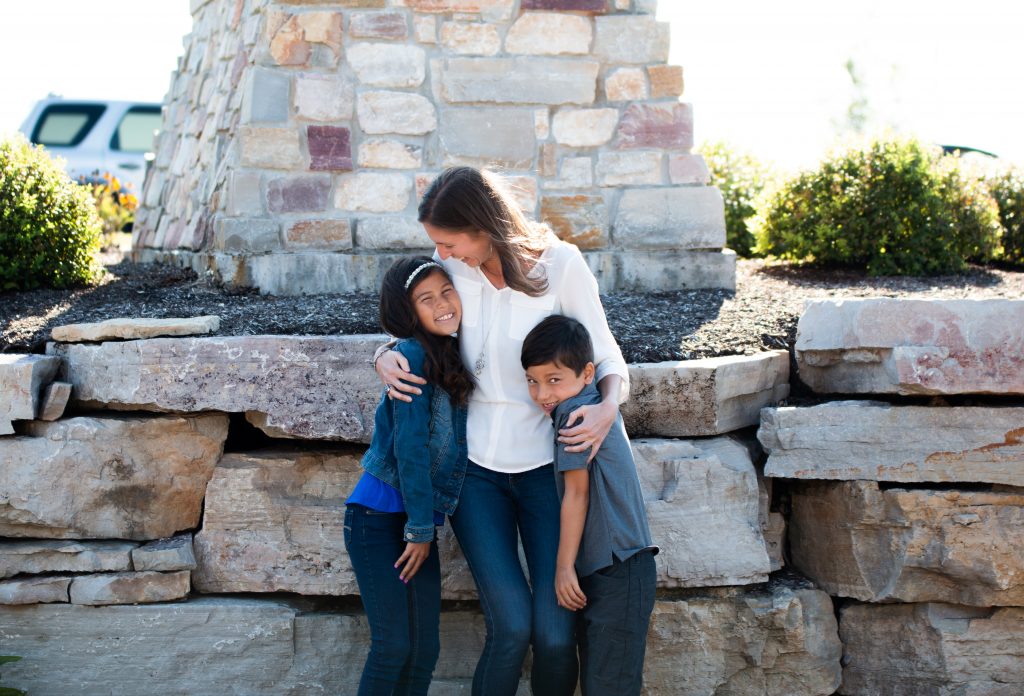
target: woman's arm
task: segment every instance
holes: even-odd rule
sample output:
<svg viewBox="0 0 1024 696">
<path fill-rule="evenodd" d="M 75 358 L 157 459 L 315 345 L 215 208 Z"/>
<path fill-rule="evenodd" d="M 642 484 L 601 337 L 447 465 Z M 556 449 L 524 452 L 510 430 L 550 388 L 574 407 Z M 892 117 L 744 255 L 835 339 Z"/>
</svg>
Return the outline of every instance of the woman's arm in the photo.
<svg viewBox="0 0 1024 696">
<path fill-rule="evenodd" d="M 411 402 L 414 396 L 421 394 L 421 390 L 415 385 L 426 384 L 426 380 L 412 372 L 408 361 L 402 353 L 391 349 L 394 344 L 393 341 L 380 347 L 374 356 L 374 368 L 379 378 L 392 399 L 407 402 Z"/>
</svg>

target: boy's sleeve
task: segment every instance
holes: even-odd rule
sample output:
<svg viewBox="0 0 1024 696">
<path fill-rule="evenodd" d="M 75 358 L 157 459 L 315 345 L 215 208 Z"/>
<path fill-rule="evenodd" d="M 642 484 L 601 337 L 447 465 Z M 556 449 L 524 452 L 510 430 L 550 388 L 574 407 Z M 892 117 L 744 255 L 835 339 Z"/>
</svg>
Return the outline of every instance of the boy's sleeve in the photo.
<svg viewBox="0 0 1024 696">
<path fill-rule="evenodd" d="M 581 452 L 569 452 L 565 451 L 565 447 L 562 443 L 558 442 L 556 437 L 555 446 L 555 469 L 559 472 L 588 468 L 588 459 L 590 454 L 589 450 Z M 568 415 L 573 409 L 567 409 L 565 413 L 559 418 L 557 431 L 567 427 Z"/>
</svg>

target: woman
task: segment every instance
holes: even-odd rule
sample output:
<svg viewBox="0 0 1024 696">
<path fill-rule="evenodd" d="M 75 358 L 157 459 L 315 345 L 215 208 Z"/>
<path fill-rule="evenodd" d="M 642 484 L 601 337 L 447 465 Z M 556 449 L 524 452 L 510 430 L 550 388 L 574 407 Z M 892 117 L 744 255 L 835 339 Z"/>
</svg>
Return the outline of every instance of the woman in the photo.
<svg viewBox="0 0 1024 696">
<path fill-rule="evenodd" d="M 462 360 L 478 381 L 469 402 L 467 437 L 469 461 L 459 505 L 450 520 L 476 582 L 487 627 L 487 639 L 474 676 L 473 693 L 478 696 L 512 696 L 516 691 L 527 646 L 533 644 L 532 690 L 535 696 L 568 696 L 574 692 L 578 674 L 573 613 L 558 606 L 553 586 L 559 535 L 559 504 L 554 484 L 551 420 L 531 402 L 520 360 L 522 342 L 528 332 L 545 317 L 559 312 L 583 322 L 593 338 L 602 404 L 582 407 L 569 420 L 576 425 L 560 433 L 560 441 L 572 451 L 597 451 L 615 421 L 619 402 L 628 392 L 628 369 L 608 328 L 594 278 L 577 248 L 558 240 L 545 226 L 529 223 L 496 175 L 463 166 L 445 171 L 430 185 L 419 207 L 419 219 L 436 249 L 435 256 L 450 274 L 463 304 L 463 319 L 459 334 Z M 390 350 L 376 359 L 376 370 L 393 398 L 408 399 L 422 381 L 408 371 L 407 360 Z M 531 582 L 523 574 L 517 554 L 521 538 Z"/>
</svg>

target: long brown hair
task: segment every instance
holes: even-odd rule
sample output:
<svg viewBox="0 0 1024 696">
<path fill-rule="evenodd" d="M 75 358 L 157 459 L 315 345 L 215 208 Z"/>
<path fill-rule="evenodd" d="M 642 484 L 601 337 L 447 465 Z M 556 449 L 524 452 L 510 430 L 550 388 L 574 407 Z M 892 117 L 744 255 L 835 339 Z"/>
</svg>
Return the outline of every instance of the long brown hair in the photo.
<svg viewBox="0 0 1024 696">
<path fill-rule="evenodd" d="M 450 279 L 447 273 L 428 256 L 402 257 L 394 262 L 384 276 L 380 296 L 380 322 L 385 331 L 397 338 L 416 338 L 425 351 L 424 376 L 430 383 L 441 386 L 456 404 L 465 406 L 474 387 L 473 379 L 462 361 L 458 341 L 455 336 L 439 336 L 426 331 L 419 321 L 411 298 L 417 286 L 428 277 L 437 272 Z M 416 274 L 409 284 L 410 275 L 424 264 L 431 266 Z"/>
<path fill-rule="evenodd" d="M 486 233 L 499 258 L 505 283 L 511 288 L 531 296 L 539 296 L 546 292 L 548 285 L 547 278 L 539 264 L 540 254 L 554 241 L 554 235 L 546 225 L 529 221 L 513 198 L 500 176 L 491 172 L 468 167 L 452 167 L 443 172 L 430 184 L 418 208 L 418 221 L 455 232 L 473 234 Z M 531 275 L 530 268 L 537 268 L 538 272 Z"/>
</svg>

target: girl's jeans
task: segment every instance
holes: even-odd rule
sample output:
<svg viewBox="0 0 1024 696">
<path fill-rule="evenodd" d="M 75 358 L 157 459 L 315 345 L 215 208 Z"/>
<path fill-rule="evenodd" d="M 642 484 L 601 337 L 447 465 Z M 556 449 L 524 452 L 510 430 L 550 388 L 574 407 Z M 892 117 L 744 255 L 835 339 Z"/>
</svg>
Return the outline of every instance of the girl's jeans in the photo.
<svg viewBox="0 0 1024 696">
<path fill-rule="evenodd" d="M 459 504 L 450 521 L 475 580 L 486 622 L 487 639 L 475 672 L 472 692 L 474 696 L 513 696 L 517 689 L 528 645 L 533 644 L 532 689 L 534 696 L 570 696 L 574 693 L 578 672 L 575 634 L 576 614 L 558 606 L 553 586 L 559 537 L 560 508 L 551 464 L 518 474 L 501 474 L 469 462 Z M 520 536 L 532 582 L 527 581 L 520 564 L 518 549 Z"/>
<path fill-rule="evenodd" d="M 426 695 L 439 654 L 440 572 L 436 541 L 432 543 L 431 554 L 408 584 L 403 583 L 394 564 L 404 550 L 403 530 L 406 523 L 406 514 L 378 512 L 357 504 L 345 507 L 344 540 L 356 577 L 371 632 L 371 644 L 360 682 L 358 696 Z"/>
</svg>

